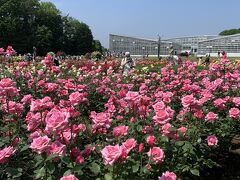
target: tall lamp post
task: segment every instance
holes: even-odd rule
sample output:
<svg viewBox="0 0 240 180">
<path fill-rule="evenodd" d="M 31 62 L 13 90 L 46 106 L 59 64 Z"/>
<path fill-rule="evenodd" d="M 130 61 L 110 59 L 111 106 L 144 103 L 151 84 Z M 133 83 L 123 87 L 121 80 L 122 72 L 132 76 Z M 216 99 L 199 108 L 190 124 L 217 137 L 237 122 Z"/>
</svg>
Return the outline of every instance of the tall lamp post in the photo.
<svg viewBox="0 0 240 180">
<path fill-rule="evenodd" d="M 158 34 L 158 58 L 160 61 L 160 48 L 161 42 L 161 38 Z"/>
</svg>

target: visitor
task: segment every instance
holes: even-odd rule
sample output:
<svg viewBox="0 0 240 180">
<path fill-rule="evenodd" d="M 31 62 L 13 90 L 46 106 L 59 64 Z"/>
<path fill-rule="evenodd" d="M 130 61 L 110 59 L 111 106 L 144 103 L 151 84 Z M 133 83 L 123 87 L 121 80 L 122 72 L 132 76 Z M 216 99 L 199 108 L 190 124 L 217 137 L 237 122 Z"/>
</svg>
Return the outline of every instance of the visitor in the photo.
<svg viewBox="0 0 240 180">
<path fill-rule="evenodd" d="M 210 53 L 208 53 L 207 55 L 206 53 L 206 58 L 204 63 L 205 63 L 206 66 L 209 66 L 210 62 Z"/>
<path fill-rule="evenodd" d="M 131 58 L 130 53 L 131 52 L 126 52 L 125 55 L 126 56 L 122 59 L 121 64 L 121 69 L 123 69 L 123 75 L 126 76 L 128 75 L 131 70 L 135 67 L 135 61 Z"/>
<path fill-rule="evenodd" d="M 223 59 L 227 59 L 228 57 L 227 58 L 227 54 L 224 50 L 222 53 Z"/>
</svg>

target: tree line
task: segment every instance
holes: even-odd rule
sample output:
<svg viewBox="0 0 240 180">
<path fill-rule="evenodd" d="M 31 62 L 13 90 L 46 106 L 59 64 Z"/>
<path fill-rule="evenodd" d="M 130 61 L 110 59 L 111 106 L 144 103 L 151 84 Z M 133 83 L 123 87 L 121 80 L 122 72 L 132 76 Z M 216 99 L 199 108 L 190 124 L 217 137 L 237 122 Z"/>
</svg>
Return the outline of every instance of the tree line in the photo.
<svg viewBox="0 0 240 180">
<path fill-rule="evenodd" d="M 238 29 L 231 29 L 225 30 L 219 33 L 219 35 L 223 36 L 236 34 L 240 33 L 240 28 Z"/>
<path fill-rule="evenodd" d="M 4 47 L 11 45 L 21 54 L 33 51 L 33 47 L 37 47 L 37 55 L 44 55 L 48 52 L 51 51 L 55 52 L 62 51 L 70 55 L 83 55 L 89 52 L 96 51 L 101 51 L 102 47 L 100 41 L 94 39 L 91 30 L 88 25 L 74 18 L 67 15 L 63 16 L 60 10 L 51 2 L 41 2 L 38 0 L 0 0 L 0 47 Z"/>
</svg>

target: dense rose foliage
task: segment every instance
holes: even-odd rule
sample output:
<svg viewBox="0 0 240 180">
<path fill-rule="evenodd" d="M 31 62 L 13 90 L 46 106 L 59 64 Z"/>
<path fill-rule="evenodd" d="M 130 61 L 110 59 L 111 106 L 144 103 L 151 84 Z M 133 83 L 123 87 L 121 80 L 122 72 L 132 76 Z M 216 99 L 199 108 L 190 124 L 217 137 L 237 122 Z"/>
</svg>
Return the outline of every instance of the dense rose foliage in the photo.
<svg viewBox="0 0 240 180">
<path fill-rule="evenodd" d="M 54 66 L 52 56 L 46 56 L 42 63 L 20 62 L 6 65 L 2 64 L 0 84 L 0 171 L 0 179 L 63 179 L 128 179 L 132 178 L 141 179 L 165 179 L 176 180 L 177 176 L 182 179 L 195 179 L 195 175 L 201 174 L 208 168 L 214 167 L 218 156 L 228 153 L 232 137 L 238 133 L 240 114 L 240 100 L 239 93 L 240 67 L 233 65 L 231 61 L 224 60 L 217 64 L 212 64 L 208 68 L 198 67 L 195 63 L 188 61 L 177 66 L 165 62 L 141 61 L 137 62 L 140 67 L 132 71 L 128 77 L 123 77 L 117 61 L 113 60 L 102 62 L 80 61 L 61 61 L 60 66 Z M 156 65 L 155 72 L 149 70 Z M 144 67 L 142 66 L 148 66 L 149 71 Z M 8 53 L 12 51 L 9 46 Z M 0 48 L 0 53 L 4 53 Z"/>
</svg>

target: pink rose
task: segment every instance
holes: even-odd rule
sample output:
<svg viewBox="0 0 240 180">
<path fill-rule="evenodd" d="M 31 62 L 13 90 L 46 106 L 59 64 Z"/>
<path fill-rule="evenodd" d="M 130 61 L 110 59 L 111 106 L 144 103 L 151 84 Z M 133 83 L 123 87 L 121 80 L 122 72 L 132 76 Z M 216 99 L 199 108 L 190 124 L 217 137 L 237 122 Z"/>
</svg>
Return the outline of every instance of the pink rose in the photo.
<svg viewBox="0 0 240 180">
<path fill-rule="evenodd" d="M 140 143 L 138 147 L 138 152 L 141 153 L 144 151 L 144 144 L 142 143 Z"/>
<path fill-rule="evenodd" d="M 128 134 L 128 130 L 130 128 L 127 126 L 117 126 L 119 127 L 115 127 L 113 130 L 113 134 L 116 138 L 117 137 L 123 136 Z"/>
<path fill-rule="evenodd" d="M 31 94 L 27 94 L 29 95 L 25 95 L 22 99 L 21 102 L 24 104 L 30 104 L 32 100 L 32 95 Z"/>
<path fill-rule="evenodd" d="M 58 141 L 57 141 L 53 143 L 52 143 L 50 147 L 49 148 L 49 153 L 52 154 L 56 154 L 60 156 L 64 156 L 66 152 L 66 145 L 63 144 Z"/>
<path fill-rule="evenodd" d="M 236 119 L 240 117 L 240 110 L 237 108 L 231 108 L 229 111 L 229 115 L 231 118 L 235 118 Z"/>
<path fill-rule="evenodd" d="M 148 136 L 146 140 L 146 142 L 147 142 L 149 146 L 151 146 L 155 145 L 156 141 L 156 137 L 154 136 Z"/>
<path fill-rule="evenodd" d="M 77 164 L 81 165 L 84 164 L 85 161 L 83 156 L 81 154 L 77 156 L 76 160 L 75 160 Z"/>
<path fill-rule="evenodd" d="M 66 112 L 55 109 L 52 109 L 47 115 L 45 119 L 46 125 L 46 130 L 50 132 L 53 131 L 61 130 L 65 129 L 68 124 L 68 120 L 70 116 L 69 112 Z"/>
<path fill-rule="evenodd" d="M 234 97 L 232 100 L 232 101 L 238 108 L 240 105 L 240 97 Z"/>
<path fill-rule="evenodd" d="M 164 110 L 165 108 L 165 103 L 162 101 L 160 101 L 158 102 L 151 107 L 153 107 L 155 112 L 159 111 L 160 110 Z"/>
<path fill-rule="evenodd" d="M 71 102 L 74 106 L 78 105 L 78 104 L 83 102 L 87 100 L 84 95 L 83 93 L 75 92 L 73 93 L 69 96 L 70 103 Z"/>
<path fill-rule="evenodd" d="M 155 161 L 157 164 L 163 162 L 163 161 L 165 157 L 164 151 L 159 147 L 154 147 L 152 148 L 151 148 L 147 154 L 151 160 Z"/>
<path fill-rule="evenodd" d="M 0 164 L 3 164 L 7 162 L 9 158 L 9 157 L 13 156 L 16 150 L 11 146 L 5 148 L 1 150 L 0 151 Z"/>
<path fill-rule="evenodd" d="M 161 129 L 162 130 L 162 134 L 163 136 L 167 136 L 171 133 L 170 130 L 170 128 L 173 126 L 169 123 L 165 124 L 164 124 Z"/>
<path fill-rule="evenodd" d="M 123 143 L 122 144 L 122 148 L 126 150 L 127 154 L 134 148 L 135 148 L 136 144 L 136 140 L 133 138 L 129 139 L 128 139 Z"/>
<path fill-rule="evenodd" d="M 113 146 L 109 145 L 110 146 L 106 146 L 101 152 L 102 155 L 104 159 L 104 164 L 107 165 L 113 165 L 115 161 L 116 162 L 118 160 L 122 153 L 122 147 L 118 145 Z"/>
<path fill-rule="evenodd" d="M 209 146 L 216 146 L 218 143 L 218 138 L 214 135 L 209 136 L 207 137 L 208 145 Z"/>
<path fill-rule="evenodd" d="M 208 121 L 216 121 L 214 120 L 218 119 L 218 115 L 212 112 L 210 112 L 205 116 L 205 120 Z"/>
<path fill-rule="evenodd" d="M 159 180 L 177 180 L 177 177 L 175 173 L 173 172 L 165 171 L 167 172 L 163 173 L 161 177 L 159 177 Z"/>
<path fill-rule="evenodd" d="M 160 110 L 156 112 L 156 114 L 153 118 L 153 119 L 156 125 L 157 124 L 164 124 L 168 122 L 171 118 L 169 114 L 166 110 Z"/>
<path fill-rule="evenodd" d="M 194 105 L 196 100 L 195 99 L 193 96 L 194 95 L 187 95 L 182 98 L 182 103 L 183 107 L 187 108 L 188 107 Z"/>
<path fill-rule="evenodd" d="M 139 97 L 139 93 L 138 92 L 128 91 L 126 95 L 125 100 L 132 101 L 136 101 Z"/>
<path fill-rule="evenodd" d="M 32 142 L 30 148 L 34 150 L 32 151 L 36 151 L 39 155 L 40 154 L 45 151 L 49 148 L 50 139 L 46 136 L 42 136 L 44 137 L 38 137 L 32 140 L 34 141 Z"/>
<path fill-rule="evenodd" d="M 73 175 L 67 175 L 69 176 L 64 176 L 59 180 L 80 180 L 78 178 Z"/>
</svg>

